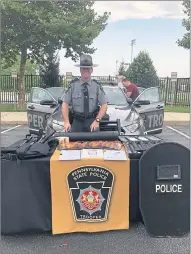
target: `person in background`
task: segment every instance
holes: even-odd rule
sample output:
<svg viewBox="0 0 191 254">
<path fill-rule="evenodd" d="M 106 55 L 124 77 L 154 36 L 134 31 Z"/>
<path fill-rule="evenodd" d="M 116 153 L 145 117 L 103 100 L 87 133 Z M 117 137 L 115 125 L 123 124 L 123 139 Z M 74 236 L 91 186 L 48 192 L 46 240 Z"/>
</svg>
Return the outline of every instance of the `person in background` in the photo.
<svg viewBox="0 0 191 254">
<path fill-rule="evenodd" d="M 127 79 L 127 77 L 123 77 L 122 79 L 122 83 L 123 85 L 127 90 L 126 95 L 134 101 L 135 101 L 135 100 L 139 95 L 139 91 L 136 85 Z"/>
<path fill-rule="evenodd" d="M 63 100 L 62 111 L 62 115 L 64 122 L 64 132 L 72 131 L 70 132 L 99 131 L 99 125 L 100 121 L 104 116 L 107 110 L 108 99 L 101 85 L 98 81 L 91 78 L 91 75 L 93 71 L 93 67 L 98 65 L 93 65 L 92 59 L 90 55 L 82 55 L 80 58 L 80 64 L 75 66 L 80 67 L 81 77 L 73 80 L 70 84 L 66 92 Z M 72 126 L 70 125 L 69 116 L 69 106 L 71 106 L 73 115 L 73 119 Z"/>
</svg>

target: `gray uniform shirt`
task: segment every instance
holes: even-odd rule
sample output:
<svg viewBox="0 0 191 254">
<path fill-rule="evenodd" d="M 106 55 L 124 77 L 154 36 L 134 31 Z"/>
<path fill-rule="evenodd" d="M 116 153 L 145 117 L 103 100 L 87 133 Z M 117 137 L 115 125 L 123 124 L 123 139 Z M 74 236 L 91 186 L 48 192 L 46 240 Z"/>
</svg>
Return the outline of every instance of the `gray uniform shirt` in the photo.
<svg viewBox="0 0 191 254">
<path fill-rule="evenodd" d="M 84 113 L 84 101 L 83 88 L 82 84 L 85 82 L 80 78 L 73 81 L 71 83 L 63 98 L 63 102 L 71 106 L 72 106 L 73 111 L 77 113 Z M 87 83 L 88 83 L 87 88 L 88 88 L 89 96 L 89 113 L 91 113 L 97 109 L 98 105 L 102 105 L 108 103 L 108 99 L 101 85 L 93 80 L 91 78 Z"/>
</svg>

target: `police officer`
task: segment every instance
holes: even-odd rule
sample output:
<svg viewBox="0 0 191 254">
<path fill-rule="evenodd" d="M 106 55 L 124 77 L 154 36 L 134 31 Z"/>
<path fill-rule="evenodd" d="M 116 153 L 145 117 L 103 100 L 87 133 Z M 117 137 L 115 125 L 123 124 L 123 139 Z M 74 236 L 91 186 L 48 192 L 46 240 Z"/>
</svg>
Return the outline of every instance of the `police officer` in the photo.
<svg viewBox="0 0 191 254">
<path fill-rule="evenodd" d="M 80 68 L 81 77 L 73 80 L 70 84 L 68 89 L 65 94 L 63 101 L 62 110 L 62 114 L 64 122 L 64 132 L 72 131 L 70 132 L 99 131 L 99 123 L 105 114 L 107 110 L 107 104 L 108 100 L 106 95 L 101 85 L 95 80 L 90 77 L 93 71 L 93 67 L 98 66 L 93 64 L 92 59 L 90 55 L 82 55 L 80 58 L 80 64 L 75 66 L 81 67 Z M 69 106 L 71 106 L 73 115 L 73 119 L 72 126 L 70 125 L 69 116 Z"/>
</svg>

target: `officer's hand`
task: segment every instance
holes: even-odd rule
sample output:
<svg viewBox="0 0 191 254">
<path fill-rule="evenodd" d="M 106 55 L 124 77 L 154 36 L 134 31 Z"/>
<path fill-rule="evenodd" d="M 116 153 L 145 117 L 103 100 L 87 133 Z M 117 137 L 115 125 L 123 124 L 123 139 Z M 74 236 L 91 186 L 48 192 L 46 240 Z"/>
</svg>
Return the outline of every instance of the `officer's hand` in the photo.
<svg viewBox="0 0 191 254">
<path fill-rule="evenodd" d="M 91 131 L 92 133 L 92 131 L 96 131 L 99 127 L 99 123 L 96 121 L 94 121 L 90 127 Z"/>
<path fill-rule="evenodd" d="M 66 132 L 70 131 L 71 127 L 70 123 L 68 122 L 69 123 L 65 123 L 64 126 L 64 132 Z"/>
</svg>

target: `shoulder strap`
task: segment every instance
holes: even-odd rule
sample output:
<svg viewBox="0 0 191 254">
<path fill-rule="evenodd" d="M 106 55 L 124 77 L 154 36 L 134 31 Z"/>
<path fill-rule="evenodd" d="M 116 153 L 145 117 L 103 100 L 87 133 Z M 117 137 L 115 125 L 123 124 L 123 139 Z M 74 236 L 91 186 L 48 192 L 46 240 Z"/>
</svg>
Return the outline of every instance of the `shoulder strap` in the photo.
<svg viewBox="0 0 191 254">
<path fill-rule="evenodd" d="M 79 80 L 79 78 L 75 78 L 68 84 L 71 84 Z"/>
<path fill-rule="evenodd" d="M 93 81 L 99 85 L 102 86 L 100 82 L 95 79 L 92 79 L 92 81 Z"/>
<path fill-rule="evenodd" d="M 76 78 L 71 81 L 70 82 L 68 85 L 67 90 L 66 88 L 66 92 L 71 88 L 72 84 L 74 84 L 77 80 L 78 82 L 79 78 Z"/>
<path fill-rule="evenodd" d="M 93 81 L 99 85 L 101 90 L 105 93 L 105 92 L 101 83 L 95 79 L 92 79 L 92 81 Z"/>
</svg>

